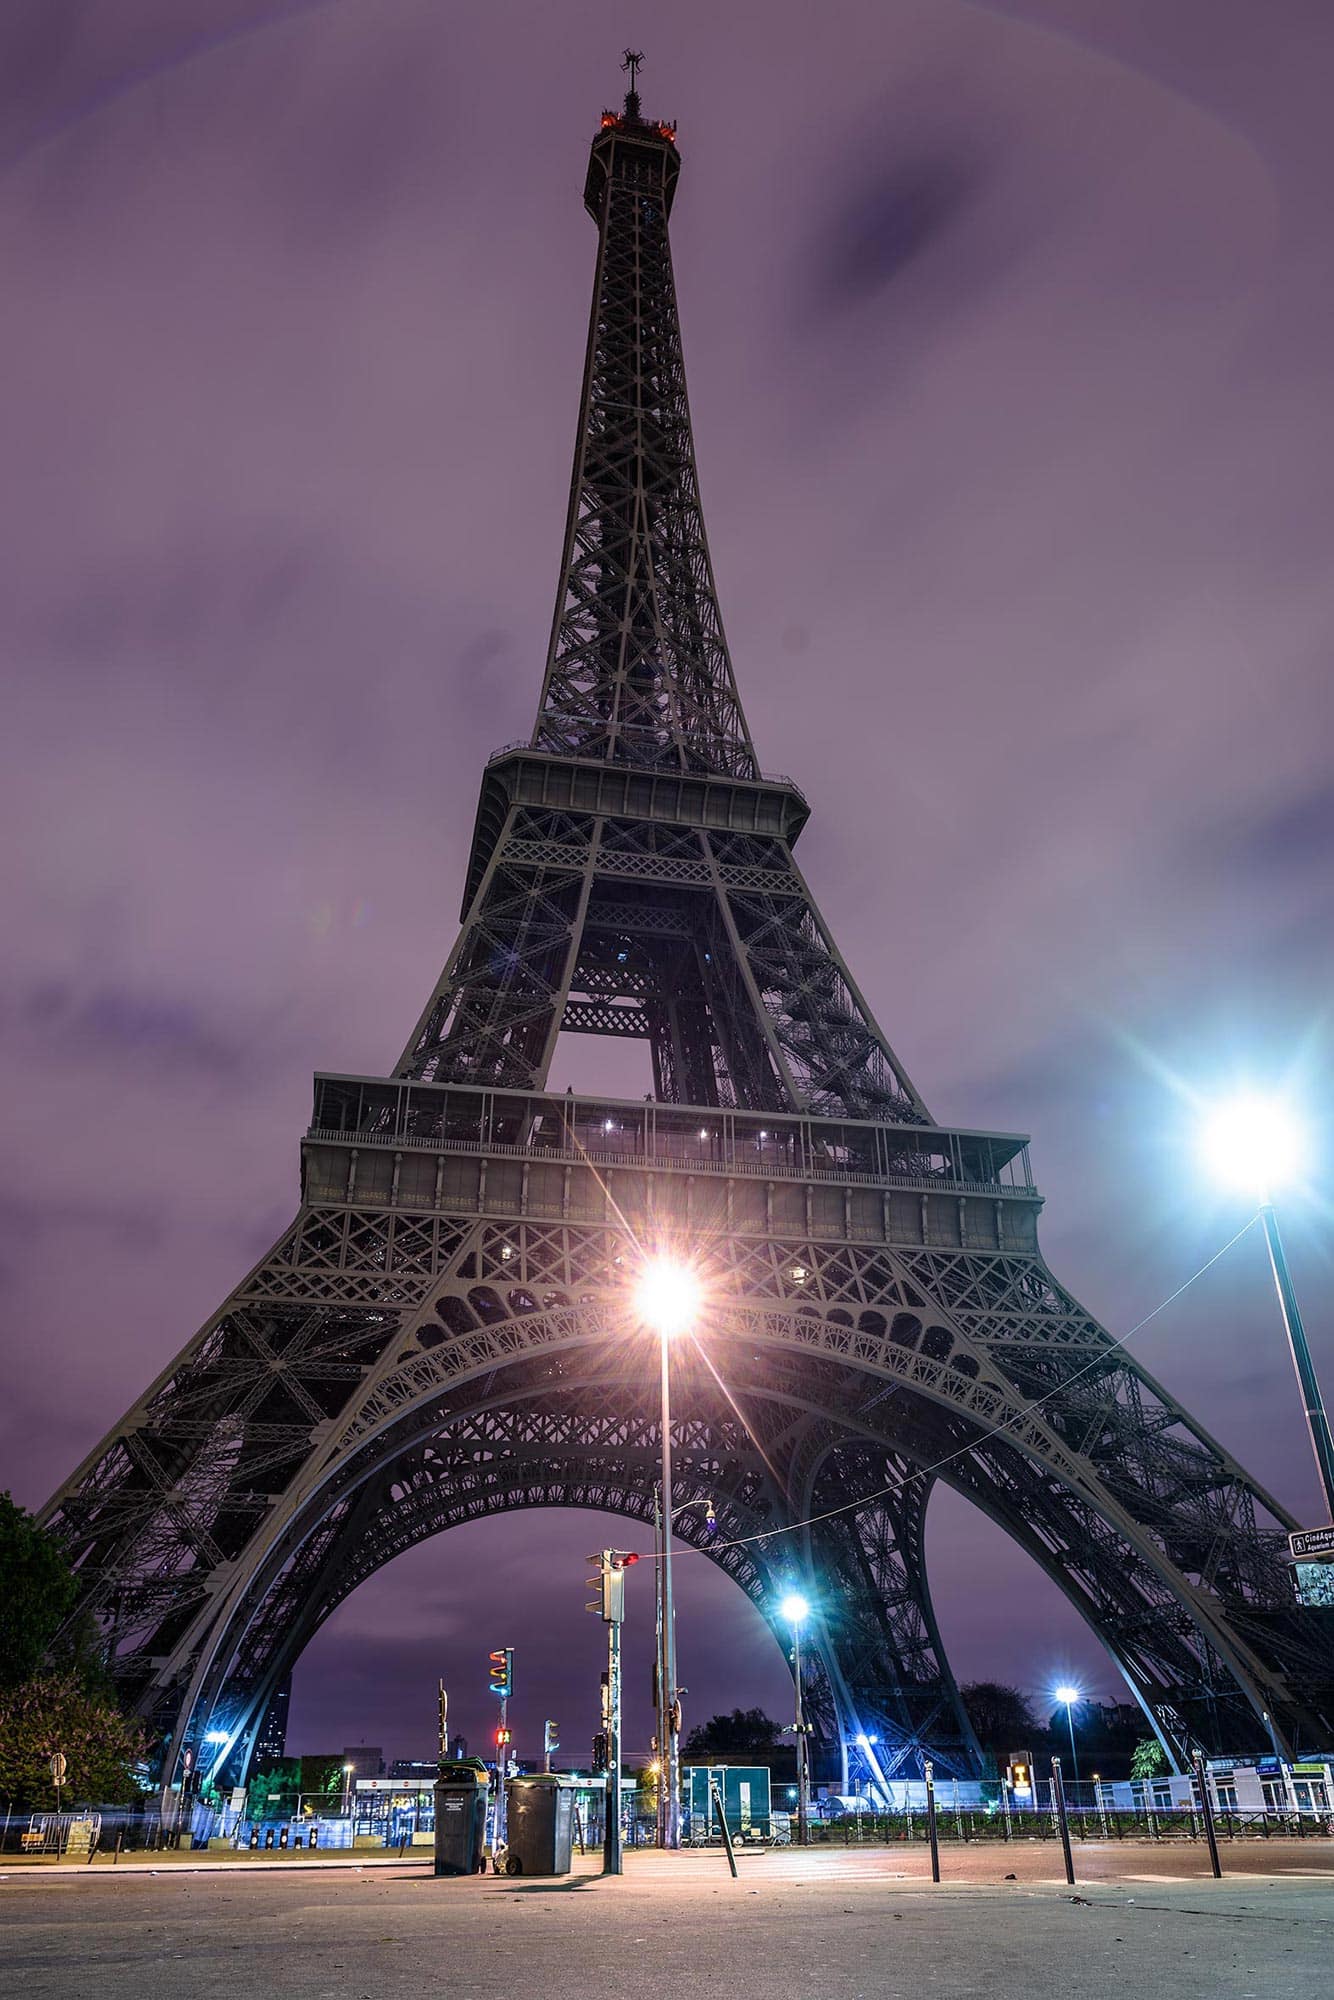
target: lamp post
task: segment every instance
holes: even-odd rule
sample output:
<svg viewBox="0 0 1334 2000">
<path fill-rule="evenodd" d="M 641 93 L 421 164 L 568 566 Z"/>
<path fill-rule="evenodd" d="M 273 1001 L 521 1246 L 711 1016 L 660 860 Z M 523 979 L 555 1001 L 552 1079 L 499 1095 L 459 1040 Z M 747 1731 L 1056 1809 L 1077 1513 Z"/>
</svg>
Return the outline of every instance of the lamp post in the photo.
<svg viewBox="0 0 1334 2000">
<path fill-rule="evenodd" d="M 1239 1097 L 1219 1107 L 1208 1120 L 1203 1133 L 1203 1150 L 1213 1173 L 1257 1198 L 1281 1313 L 1298 1382 L 1328 1521 L 1334 1526 L 1334 1443 L 1281 1240 L 1272 1195 L 1274 1188 L 1297 1178 L 1302 1168 L 1303 1145 L 1297 1123 L 1280 1102 L 1252 1095 Z"/>
<path fill-rule="evenodd" d="M 789 1592 L 779 1605 L 780 1613 L 792 1626 L 795 1701 L 794 1728 L 797 1750 L 798 1804 L 798 1842 L 803 1846 L 808 1844 L 808 1766 L 803 1705 L 801 1637 L 802 1626 L 811 1611 L 807 1600 L 799 1592 Z"/>
<path fill-rule="evenodd" d="M 345 1762 L 342 1767 L 344 1775 L 344 1788 L 342 1808 L 342 1816 L 346 1819 L 350 1814 L 351 1779 L 355 1769 L 354 1762 Z"/>
<path fill-rule="evenodd" d="M 661 1707 L 660 1745 L 667 1793 L 662 1823 L 664 1845 L 671 1850 L 680 1846 L 680 1713 L 675 1640 L 671 1534 L 673 1513 L 670 1388 L 670 1344 L 673 1336 L 685 1331 L 696 1317 L 700 1295 L 698 1281 L 688 1267 L 665 1256 L 652 1259 L 641 1272 L 635 1300 L 642 1319 L 658 1333 L 660 1349 L 662 1545 L 659 1579 L 662 1637 L 660 1697 Z"/>
<path fill-rule="evenodd" d="M 1073 1706 L 1082 1700 L 1082 1693 L 1076 1686 L 1062 1685 L 1055 1689 L 1055 1698 L 1058 1703 L 1066 1706 L 1072 1757 L 1072 1773 L 1075 1784 L 1079 1784 L 1079 1774 L 1076 1743 L 1073 1722 Z"/>
</svg>

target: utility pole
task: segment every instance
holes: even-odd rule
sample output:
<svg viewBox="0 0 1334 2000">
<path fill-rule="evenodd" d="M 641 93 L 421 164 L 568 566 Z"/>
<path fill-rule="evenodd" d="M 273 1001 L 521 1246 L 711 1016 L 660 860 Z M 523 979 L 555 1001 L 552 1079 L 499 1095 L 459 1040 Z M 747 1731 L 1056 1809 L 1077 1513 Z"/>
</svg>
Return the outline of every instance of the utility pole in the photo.
<svg viewBox="0 0 1334 2000">
<path fill-rule="evenodd" d="M 801 1846 L 807 1846 L 809 1839 L 809 1779 L 806 1724 L 804 1715 L 801 1644 L 801 1624 L 798 1619 L 794 1624 L 794 1640 L 795 1732 L 797 1753 L 798 1799 L 798 1839 Z"/>
<path fill-rule="evenodd" d="M 600 1616 L 607 1628 L 607 1667 L 603 1685 L 603 1726 L 607 1741 L 606 1801 L 603 1874 L 623 1873 L 620 1819 L 621 1729 L 621 1664 L 620 1631 L 624 1616 L 624 1570 L 639 1561 L 638 1553 L 605 1549 L 586 1559 L 598 1565 L 596 1573 L 586 1580 L 599 1594 L 584 1608 Z"/>
<path fill-rule="evenodd" d="M 660 1331 L 661 1375 L 662 1495 L 661 1588 L 663 1699 L 665 1730 L 660 1736 L 661 1775 L 666 1793 L 662 1822 L 664 1847 L 674 1849 L 680 1846 L 679 1814 L 680 1782 L 680 1704 L 677 1674 L 672 1566 L 673 1490 L 671 1437 L 669 1336 L 665 1323 Z"/>
<path fill-rule="evenodd" d="M 513 1692 L 514 1648 L 507 1647 L 492 1650 L 489 1657 L 490 1663 L 489 1683 L 491 1693 L 499 1698 L 499 1723 L 496 1733 L 497 1796 L 493 1821 L 493 1838 L 497 1845 L 504 1841 L 506 1830 L 506 1799 L 505 1784 L 509 1755 L 508 1700 Z"/>
<path fill-rule="evenodd" d="M 665 1642 L 662 1490 L 660 1485 L 655 1489 L 654 1506 L 655 1609 L 654 1705 L 657 1719 L 656 1746 L 658 1761 L 657 1809 L 656 1815 L 658 1846 L 665 1848 L 670 1844 L 668 1835 L 669 1755 L 668 1741 L 670 1701 Z"/>
<path fill-rule="evenodd" d="M 607 1624 L 608 1654 L 605 1721 L 608 1751 L 603 1873 L 617 1875 L 623 1872 L 622 1844 L 620 1816 L 621 1734 L 621 1674 L 620 1621 Z"/>
</svg>

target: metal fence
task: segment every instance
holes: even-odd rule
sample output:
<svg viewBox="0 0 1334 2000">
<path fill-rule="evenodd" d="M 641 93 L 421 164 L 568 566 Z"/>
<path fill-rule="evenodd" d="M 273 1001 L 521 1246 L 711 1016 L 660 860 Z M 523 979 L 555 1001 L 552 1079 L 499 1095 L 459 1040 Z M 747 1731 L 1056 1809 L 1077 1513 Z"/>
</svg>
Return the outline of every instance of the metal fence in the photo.
<svg viewBox="0 0 1334 2000">
<path fill-rule="evenodd" d="M 379 1824 L 373 1833 L 350 1815 L 254 1820 L 196 1808 L 190 1826 L 164 1826 L 157 1811 L 115 1807 L 76 1809 L 68 1812 L 22 1811 L 10 1806 L 0 1829 L 0 1854 L 50 1859 L 115 1861 L 122 1854 L 209 1850 L 309 1853 L 375 1847 L 407 1854 L 430 1837 L 420 1825 L 410 1829 L 399 1818 Z M 1203 1813 L 1196 1808 L 1116 1810 L 1071 1804 L 1068 1815 L 1071 1838 L 1077 1843 L 1204 1842 Z M 945 1798 L 937 1801 L 937 1835 L 940 1843 L 1001 1844 L 1012 1842 L 1061 1843 L 1058 1816 L 1051 1808 L 955 1807 Z M 845 1812 L 837 1817 L 809 1816 L 808 1839 L 813 1848 L 925 1846 L 928 1818 L 921 1807 L 889 1812 Z M 1313 1812 L 1219 1810 L 1214 1815 L 1217 1838 L 1221 1841 L 1334 1840 L 1334 1815 Z M 624 1839 L 630 1848 L 657 1844 L 654 1817 L 633 1811 L 625 1816 Z M 797 1838 L 796 1816 L 774 1811 L 767 1843 L 785 1846 Z M 737 1844 L 751 1844 L 757 1839 L 755 1825 L 729 1813 L 729 1830 Z M 683 1835 L 688 1844 L 720 1842 L 717 1818 L 695 1835 L 687 1820 Z M 588 1849 L 601 1845 L 600 1814 L 591 1814 L 579 1830 Z"/>
<path fill-rule="evenodd" d="M 1202 1812 L 1189 1809 L 1128 1811 L 1070 1806 L 1068 1813 L 1071 1838 L 1080 1842 L 1204 1841 L 1205 1832 Z M 1019 1810 L 954 1808 L 945 1800 L 937 1801 L 937 1831 L 939 1840 L 969 1843 L 1060 1842 L 1058 1815 L 1048 1808 Z M 925 1810 L 908 1810 L 890 1813 L 849 1813 L 830 1820 L 813 1815 L 809 1824 L 809 1843 L 824 1846 L 924 1844 L 928 1836 Z M 1327 1814 L 1233 1810 L 1214 1813 L 1217 1836 L 1224 1840 L 1334 1839 L 1334 1818 Z"/>
</svg>

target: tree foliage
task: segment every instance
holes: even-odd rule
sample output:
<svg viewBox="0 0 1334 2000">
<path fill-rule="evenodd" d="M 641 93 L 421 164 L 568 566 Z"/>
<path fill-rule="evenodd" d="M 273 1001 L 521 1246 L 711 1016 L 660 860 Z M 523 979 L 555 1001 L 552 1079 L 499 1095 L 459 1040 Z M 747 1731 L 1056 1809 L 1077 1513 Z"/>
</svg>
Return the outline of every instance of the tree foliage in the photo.
<svg viewBox="0 0 1334 2000">
<path fill-rule="evenodd" d="M 138 1722 L 120 1714 L 108 1683 L 92 1621 L 69 1620 L 78 1587 L 58 1542 L 6 1493 L 0 1495 L 0 1795 L 25 1808 L 46 1808 L 58 1802 L 49 1762 L 57 1750 L 66 1756 L 67 1768 L 60 1795 L 64 1803 L 125 1803 L 141 1792 L 149 1747 Z"/>
<path fill-rule="evenodd" d="M 1032 1751 L 1046 1739 L 1046 1731 L 1035 1716 L 1027 1696 L 1019 1689 L 1004 1684 L 980 1681 L 966 1684 L 960 1688 L 961 1700 L 981 1747 L 999 1758 L 1016 1751 Z"/>
<path fill-rule="evenodd" d="M 88 1693 L 74 1672 L 33 1676 L 19 1686 L 0 1690 L 0 1794 L 27 1808 L 53 1807 L 58 1795 L 49 1767 L 52 1754 L 63 1751 L 68 1764 L 60 1795 L 65 1803 L 113 1804 L 131 1802 L 143 1788 L 148 1745 L 138 1722 L 122 1715 L 110 1702 Z"/>
<path fill-rule="evenodd" d="M 58 1544 L 6 1492 L 0 1495 L 0 1689 L 15 1689 L 34 1675 L 72 1606 L 76 1584 Z"/>
<path fill-rule="evenodd" d="M 735 1709 L 728 1714 L 716 1714 L 707 1721 L 691 1730 L 683 1746 L 685 1755 L 721 1759 L 750 1757 L 755 1762 L 759 1752 L 769 1752 L 780 1746 L 781 1726 L 757 1706 L 749 1709 Z"/>
<path fill-rule="evenodd" d="M 1132 1779 L 1151 1779 L 1167 1769 L 1167 1759 L 1161 1745 L 1155 1737 L 1144 1737 L 1137 1742 L 1132 1753 L 1130 1772 Z"/>
</svg>

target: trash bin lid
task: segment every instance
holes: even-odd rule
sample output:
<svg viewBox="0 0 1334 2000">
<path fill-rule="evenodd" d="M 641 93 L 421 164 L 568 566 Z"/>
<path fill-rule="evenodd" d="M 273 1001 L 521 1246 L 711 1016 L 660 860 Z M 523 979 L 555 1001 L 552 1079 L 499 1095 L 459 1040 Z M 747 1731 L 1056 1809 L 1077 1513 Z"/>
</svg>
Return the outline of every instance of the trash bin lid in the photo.
<svg viewBox="0 0 1334 2000">
<path fill-rule="evenodd" d="M 508 1783 L 511 1787 L 532 1785 L 574 1789 L 589 1782 L 573 1774 L 561 1773 L 533 1773 L 517 1775 L 509 1779 Z"/>
<path fill-rule="evenodd" d="M 463 1762 L 443 1762 L 439 1765 L 437 1782 L 455 1785 L 473 1784 L 485 1788 L 489 1783 L 489 1774 L 479 1760 L 468 1760 Z"/>
</svg>

